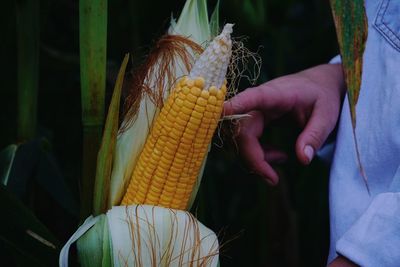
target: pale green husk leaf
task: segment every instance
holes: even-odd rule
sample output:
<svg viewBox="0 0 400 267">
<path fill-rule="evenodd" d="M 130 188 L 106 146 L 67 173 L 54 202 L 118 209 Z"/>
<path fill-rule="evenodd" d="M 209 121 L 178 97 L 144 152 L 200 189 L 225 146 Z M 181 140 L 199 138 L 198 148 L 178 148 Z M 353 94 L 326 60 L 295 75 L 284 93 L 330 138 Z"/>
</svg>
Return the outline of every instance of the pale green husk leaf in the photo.
<svg viewBox="0 0 400 267">
<path fill-rule="evenodd" d="M 169 31 L 170 34 L 175 34 L 182 35 L 188 37 L 202 46 L 207 41 L 211 39 L 211 35 L 210 26 L 208 18 L 207 5 L 207 0 L 188 0 L 185 5 L 179 18 L 177 23 L 175 23 L 173 18 L 171 24 Z"/>
<path fill-rule="evenodd" d="M 218 0 L 213 12 L 210 19 L 210 33 L 212 38 L 216 37 L 219 33 L 220 32 L 219 19 L 219 11 L 220 1 Z"/>
<path fill-rule="evenodd" d="M 110 239 L 108 224 L 106 215 L 103 214 L 99 216 L 98 221 L 83 235 L 78 239 L 77 244 L 78 258 L 81 266 L 84 267 L 96 266 L 107 267 L 112 267 L 113 256 L 112 254 L 112 243 Z"/>
<path fill-rule="evenodd" d="M 114 88 L 112 99 L 109 107 L 105 125 L 101 144 L 97 159 L 95 183 L 93 203 L 93 213 L 96 215 L 103 213 L 107 210 L 107 198 L 109 193 L 110 181 L 112 170 L 113 156 L 115 149 L 118 132 L 120 101 L 125 72 L 129 57 L 129 54 L 126 54 L 120 68 Z"/>
</svg>

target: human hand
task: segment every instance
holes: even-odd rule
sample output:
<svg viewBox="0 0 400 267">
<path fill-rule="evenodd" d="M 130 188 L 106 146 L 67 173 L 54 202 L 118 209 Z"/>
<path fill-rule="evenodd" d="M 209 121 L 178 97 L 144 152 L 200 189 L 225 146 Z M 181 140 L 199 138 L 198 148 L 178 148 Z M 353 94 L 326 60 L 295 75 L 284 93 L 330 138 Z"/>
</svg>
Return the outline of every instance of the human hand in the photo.
<svg viewBox="0 0 400 267">
<path fill-rule="evenodd" d="M 358 265 L 352 262 L 346 258 L 342 256 L 339 256 L 331 262 L 327 267 L 358 267 Z"/>
<path fill-rule="evenodd" d="M 266 149 L 258 142 L 266 125 L 284 116 L 288 115 L 294 118 L 303 130 L 297 139 L 295 148 L 297 156 L 301 163 L 308 164 L 312 159 L 315 153 L 322 145 L 335 126 L 338 119 L 342 96 L 345 90 L 342 66 L 338 64 L 326 64 L 314 67 L 295 74 L 285 76 L 275 79 L 256 87 L 247 89 L 226 102 L 224 106 L 224 114 L 228 115 L 249 113 L 251 117 L 240 121 L 240 130 L 237 138 L 239 150 L 253 171 L 266 179 L 270 184 L 274 185 L 278 183 L 279 177 L 270 164 L 286 158 L 285 154 L 277 149 Z"/>
</svg>

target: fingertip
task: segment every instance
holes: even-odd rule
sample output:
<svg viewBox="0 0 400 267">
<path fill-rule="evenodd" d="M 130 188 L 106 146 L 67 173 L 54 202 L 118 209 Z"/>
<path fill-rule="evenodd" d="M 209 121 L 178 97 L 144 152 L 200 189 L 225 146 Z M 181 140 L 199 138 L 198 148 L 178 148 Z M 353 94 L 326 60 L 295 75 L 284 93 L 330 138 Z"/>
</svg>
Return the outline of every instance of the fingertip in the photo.
<svg viewBox="0 0 400 267">
<path fill-rule="evenodd" d="M 225 101 L 224 106 L 226 115 L 230 115 L 246 113 L 252 110 L 257 109 L 260 103 L 260 101 L 259 90 L 255 90 L 255 88 L 247 88 L 247 89 L 241 92 L 229 99 L 229 100 Z"/>
<path fill-rule="evenodd" d="M 223 115 L 227 116 L 232 115 L 234 115 L 233 108 L 232 104 L 231 99 L 224 101 L 223 110 Z"/>
<path fill-rule="evenodd" d="M 274 172 L 269 176 L 269 180 L 273 186 L 277 185 L 279 181 L 279 177 L 278 175 L 275 171 L 271 171 Z"/>
<path fill-rule="evenodd" d="M 271 164 L 282 164 L 286 162 L 288 158 L 288 154 L 283 151 L 282 151 L 275 149 L 270 149 L 266 148 L 265 150 L 264 148 L 264 159 Z"/>
<path fill-rule="evenodd" d="M 307 165 L 312 161 L 314 154 L 316 150 L 314 147 L 314 145 L 309 142 L 309 138 L 307 136 L 307 132 L 303 131 L 298 138 L 296 142 L 296 153 L 297 157 L 301 164 L 306 165 Z"/>
<path fill-rule="evenodd" d="M 279 182 L 279 178 L 273 178 L 275 179 L 269 178 L 265 178 L 265 181 L 271 186 L 276 186 Z"/>
<path fill-rule="evenodd" d="M 315 155 L 315 150 L 312 145 L 302 143 L 298 142 L 298 143 L 296 146 L 296 151 L 297 157 L 302 164 L 305 165 L 309 165 L 313 159 Z"/>
<path fill-rule="evenodd" d="M 317 108 L 317 104 L 306 126 L 298 138 L 296 146 L 296 152 L 299 159 L 303 164 L 307 165 L 311 162 L 314 157 L 316 153 L 321 147 L 324 143 L 335 125 L 336 120 L 329 119 L 333 116 L 327 113 L 326 109 Z"/>
<path fill-rule="evenodd" d="M 265 163 L 264 167 L 259 169 L 258 170 L 257 174 L 265 180 L 269 185 L 273 186 L 277 185 L 279 181 L 279 177 L 277 173 L 266 163 Z"/>
<path fill-rule="evenodd" d="M 303 150 L 303 152 L 306 157 L 307 163 L 310 163 L 312 160 L 314 156 L 314 152 L 315 154 L 313 147 L 310 145 L 306 145 Z"/>
<path fill-rule="evenodd" d="M 309 162 L 307 158 L 304 154 L 301 149 L 296 149 L 296 154 L 298 159 L 300 163 L 304 165 L 308 165 L 309 163 Z"/>
</svg>

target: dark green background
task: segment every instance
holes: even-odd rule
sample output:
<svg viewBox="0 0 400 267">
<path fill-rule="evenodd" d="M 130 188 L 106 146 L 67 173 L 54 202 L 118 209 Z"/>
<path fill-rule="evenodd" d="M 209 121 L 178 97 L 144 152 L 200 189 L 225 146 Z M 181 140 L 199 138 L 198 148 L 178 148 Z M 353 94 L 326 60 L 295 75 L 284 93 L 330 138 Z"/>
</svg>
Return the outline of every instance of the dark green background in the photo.
<svg viewBox="0 0 400 267">
<path fill-rule="evenodd" d="M 224 140 L 222 148 L 220 139 L 216 138 L 208 162 L 197 202 L 193 210 L 204 224 L 220 234 L 223 246 L 220 255 L 222 266 L 324 266 L 327 254 L 329 234 L 328 229 L 327 168 L 315 161 L 307 169 L 298 164 L 293 153 L 294 138 L 300 130 L 293 126 L 267 129 L 265 138 L 284 147 L 290 154 L 289 162 L 279 167 L 282 179 L 278 187 L 270 188 L 260 179 L 249 174 L 236 152 L 234 144 L 228 140 Z M 38 137 L 45 136 L 60 168 L 62 175 L 74 197 L 78 200 L 81 159 L 81 140 L 78 1 L 62 0 L 56 1 L 42 0 L 40 10 L 40 68 L 38 106 Z M 220 12 L 221 23 L 235 22 L 235 36 L 248 36 L 247 47 L 254 51 L 258 49 L 263 61 L 259 83 L 315 65 L 326 62 L 338 52 L 334 28 L 328 1 L 308 0 L 280 0 L 256 1 L 222 0 Z M 167 30 L 171 12 L 177 16 L 185 1 L 147 1 L 109 0 L 108 33 L 107 99 L 109 99 L 119 65 L 125 52 L 131 52 L 134 66 L 144 58 L 153 41 Z M 1 84 L 0 95 L 1 114 L 0 149 L 16 141 L 17 83 L 16 72 L 17 67 L 15 1 L 2 1 L 0 24 L 2 36 L 0 40 L 0 80 Z M 54 204 L 49 194 L 39 187 L 32 185 L 34 194 L 23 199 L 60 241 L 65 242 L 76 226 L 78 219 Z M 7 248 L 0 254 L 10 266 L 16 264 L 13 255 L 17 255 L 0 240 L 1 247 Z M 210 12 L 217 1 L 209 1 Z M 245 89 L 248 84 L 242 83 L 240 90 Z M 2 214 L 2 220 L 8 215 Z"/>
</svg>

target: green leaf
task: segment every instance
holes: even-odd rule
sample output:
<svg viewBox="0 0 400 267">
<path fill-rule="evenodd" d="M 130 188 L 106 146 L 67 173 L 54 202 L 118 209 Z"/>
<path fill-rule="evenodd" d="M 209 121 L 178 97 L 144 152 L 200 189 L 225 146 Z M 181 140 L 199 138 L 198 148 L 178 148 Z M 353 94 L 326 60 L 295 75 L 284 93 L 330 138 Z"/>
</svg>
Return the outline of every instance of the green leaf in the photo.
<svg viewBox="0 0 400 267">
<path fill-rule="evenodd" d="M 343 0 L 331 0 L 330 2 L 335 23 L 337 36 L 340 50 L 347 88 L 348 98 L 350 108 L 353 133 L 356 149 L 357 158 L 361 174 L 363 178 L 368 191 L 369 191 L 366 174 L 365 173 L 362 164 L 355 130 L 356 126 L 356 106 L 360 92 L 363 61 L 363 56 L 368 30 L 367 20 L 365 12 L 364 1 L 360 0 L 349 1 Z"/>
<path fill-rule="evenodd" d="M 348 96 L 353 126 L 354 128 L 356 125 L 356 113 L 355 109 L 358 99 L 360 90 L 362 70 L 363 56 L 368 27 L 363 0 L 348 1 L 342 0 L 331 0 L 332 10 L 340 49 L 347 87 Z"/>
<path fill-rule="evenodd" d="M 219 20 L 219 13 L 220 1 L 218 0 L 213 12 L 211 16 L 210 23 L 210 28 L 211 38 L 214 38 L 218 35 L 220 31 Z"/>
<path fill-rule="evenodd" d="M 31 266 L 56 266 L 59 250 L 59 243 L 49 230 L 13 195 L 1 184 L 0 187 L 0 211 L 5 217 L 0 222 L 0 240 L 6 244 L 6 245 L 31 262 Z"/>
<path fill-rule="evenodd" d="M 4 148 L 0 153 L 0 183 L 6 186 L 8 182 L 11 169 L 15 156 L 18 146 L 14 144 L 12 144 Z"/>
<path fill-rule="evenodd" d="M 96 176 L 94 193 L 93 208 L 94 216 L 107 211 L 108 196 L 110 185 L 113 158 L 118 132 L 120 101 L 125 72 L 129 57 L 129 54 L 126 54 L 119 71 L 118 76 L 116 81 L 112 98 L 109 108 L 102 141 L 97 160 Z"/>
</svg>

